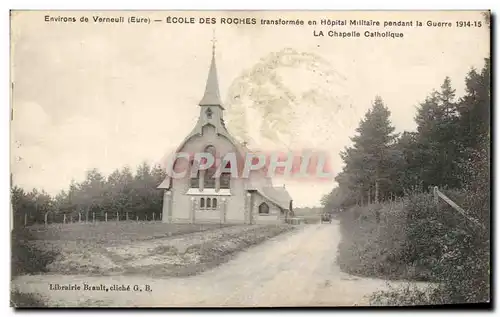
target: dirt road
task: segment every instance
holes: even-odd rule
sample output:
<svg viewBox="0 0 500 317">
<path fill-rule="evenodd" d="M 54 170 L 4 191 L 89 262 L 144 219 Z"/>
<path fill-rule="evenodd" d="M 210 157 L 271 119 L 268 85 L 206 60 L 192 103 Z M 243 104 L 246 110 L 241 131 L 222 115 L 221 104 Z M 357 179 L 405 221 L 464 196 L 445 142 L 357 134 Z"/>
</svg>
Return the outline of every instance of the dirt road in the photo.
<svg viewBox="0 0 500 317">
<path fill-rule="evenodd" d="M 306 225 L 297 232 L 281 235 L 239 254 L 235 259 L 214 269 L 193 277 L 181 278 L 153 279 L 149 277 L 129 276 L 112 276 L 98 277 L 55 275 L 23 276 L 14 280 L 13 285 L 23 293 L 36 293 L 44 297 L 50 306 L 110 306 L 114 307 L 133 306 L 161 307 L 184 306 L 311 306 L 337 306 L 368 305 L 366 296 L 387 286 L 386 282 L 382 280 L 353 277 L 340 271 L 335 262 L 337 246 L 340 240 L 339 226 L 335 221 L 331 224 Z M 96 286 L 103 284 L 109 287 L 113 285 L 130 285 L 131 291 L 63 291 L 49 290 L 50 284 L 58 284 L 62 285 L 75 284 L 83 288 L 84 283 Z M 134 284 L 144 291 L 133 291 Z M 152 291 L 146 290 L 147 284 Z"/>
</svg>

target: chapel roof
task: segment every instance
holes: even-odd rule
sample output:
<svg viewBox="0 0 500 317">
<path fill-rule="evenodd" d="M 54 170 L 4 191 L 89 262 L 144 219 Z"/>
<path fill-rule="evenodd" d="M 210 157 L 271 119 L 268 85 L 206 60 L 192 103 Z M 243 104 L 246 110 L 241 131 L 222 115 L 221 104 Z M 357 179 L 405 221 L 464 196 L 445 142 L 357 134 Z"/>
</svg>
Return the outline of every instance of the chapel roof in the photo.
<svg viewBox="0 0 500 317">
<path fill-rule="evenodd" d="M 212 106 L 216 105 L 222 107 L 222 103 L 220 99 L 219 87 L 218 80 L 216 64 L 215 57 L 215 49 L 213 49 L 212 54 L 212 58 L 207 79 L 205 91 L 202 99 L 199 104 L 201 106 Z"/>
<path fill-rule="evenodd" d="M 285 210 L 290 210 L 290 203 L 292 199 L 285 187 L 265 186 L 264 187 L 260 187 L 253 189 L 257 191 L 261 195 L 265 198 L 279 207 Z"/>
<path fill-rule="evenodd" d="M 215 57 L 215 45 L 212 46 L 212 57 L 208 75 L 204 94 L 202 99 L 199 104 L 201 106 L 219 106 L 223 109 L 220 97 L 218 80 Z M 264 186 L 254 187 L 250 184 L 247 184 L 247 190 L 254 190 L 258 192 L 264 197 L 281 208 L 288 210 L 290 209 L 290 201 L 293 201 L 285 187 L 273 187 L 271 182 Z M 230 135 L 225 126 L 221 117 L 221 125 L 222 129 L 218 130 L 218 134 L 227 138 L 234 146 L 240 156 L 244 158 L 247 153 L 252 153 L 245 142 L 239 142 Z M 176 153 L 183 147 L 188 140 L 197 135 L 201 135 L 201 130 L 202 128 L 201 121 L 198 121 L 197 125 L 178 147 Z M 160 185 L 156 188 L 163 189 L 170 189 L 172 185 L 172 179 L 167 175 Z"/>
</svg>

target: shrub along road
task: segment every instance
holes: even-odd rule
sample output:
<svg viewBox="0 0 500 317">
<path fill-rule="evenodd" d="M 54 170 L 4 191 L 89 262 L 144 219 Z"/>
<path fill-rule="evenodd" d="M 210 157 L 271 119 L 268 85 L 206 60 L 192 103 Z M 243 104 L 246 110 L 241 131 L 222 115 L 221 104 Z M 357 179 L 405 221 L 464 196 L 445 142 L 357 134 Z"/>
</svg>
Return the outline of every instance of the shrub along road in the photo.
<svg viewBox="0 0 500 317">
<path fill-rule="evenodd" d="M 259 245 L 242 252 L 229 262 L 196 276 L 177 278 L 154 278 L 146 276 L 101 276 L 49 275 L 27 275 L 16 278 L 13 282 L 13 286 L 22 293 L 33 293 L 41 297 L 50 306 L 111 306 L 115 307 L 134 306 L 153 307 L 192 306 L 311 306 L 337 306 L 368 305 L 368 296 L 377 291 L 389 287 L 386 281 L 378 279 L 358 278 L 341 272 L 335 261 L 340 234 L 337 220 L 330 224 L 305 225 L 299 230 L 277 236 Z M 130 291 L 83 291 L 83 283 L 98 287 L 102 284 L 106 287 L 130 285 Z M 69 285 L 79 285 L 82 290 L 50 290 L 50 284 Z M 144 291 L 133 291 L 134 284 L 140 286 Z M 150 293 L 146 289 L 146 284 L 150 289 Z M 393 285 L 400 282 L 390 282 Z"/>
</svg>

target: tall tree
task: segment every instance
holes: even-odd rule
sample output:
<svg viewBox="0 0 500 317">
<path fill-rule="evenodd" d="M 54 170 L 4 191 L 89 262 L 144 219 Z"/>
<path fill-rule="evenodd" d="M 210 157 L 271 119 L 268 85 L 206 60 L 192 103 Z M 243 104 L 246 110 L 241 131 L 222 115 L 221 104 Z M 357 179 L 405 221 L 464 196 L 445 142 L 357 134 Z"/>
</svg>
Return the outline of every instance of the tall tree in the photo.
<svg viewBox="0 0 500 317">
<path fill-rule="evenodd" d="M 416 132 L 409 132 L 405 131 L 400 137 L 394 147 L 395 152 L 399 154 L 399 160 L 395 161 L 392 178 L 395 180 L 393 186 L 392 193 L 397 196 L 403 196 L 407 190 L 418 189 L 422 190 L 422 183 L 420 177 L 420 173 L 422 165 L 417 159 L 416 156 L 418 153 L 418 145 L 416 140 L 418 135 Z"/>
<path fill-rule="evenodd" d="M 478 149 L 479 146 L 485 143 L 489 143 L 491 113 L 491 83 L 490 72 L 491 64 L 489 59 L 485 59 L 485 65 L 479 74 L 474 68 L 468 74 L 465 80 L 466 86 L 466 93 L 460 101 L 458 105 L 458 111 L 460 115 L 459 123 L 464 149 Z"/>
<path fill-rule="evenodd" d="M 104 198 L 105 179 L 103 175 L 96 169 L 91 169 L 86 173 L 86 178 L 80 185 L 80 199 L 81 199 L 80 203 L 85 215 L 85 220 L 90 222 L 92 213 L 98 213 L 102 205 Z"/>
<path fill-rule="evenodd" d="M 395 128 L 391 125 L 390 118 L 390 112 L 383 102 L 382 98 L 377 95 L 371 109 L 368 111 L 356 130 L 357 134 L 350 139 L 353 141 L 353 146 L 340 154 L 345 164 L 343 171 L 337 178 L 340 186 L 356 191 L 361 194 L 359 198 L 363 199 L 363 193 L 369 192 L 369 200 L 373 194 L 376 202 L 382 197 L 387 195 L 391 187 L 391 167 L 397 158 L 392 147 L 397 136 L 394 132 Z"/>
<path fill-rule="evenodd" d="M 412 165 L 420 164 L 420 168 L 419 177 L 424 187 L 433 186 L 443 186 L 451 188 L 457 188 L 460 184 L 459 179 L 460 171 L 458 158 L 460 157 L 461 149 L 460 131 L 458 125 L 459 117 L 459 113 L 455 99 L 455 90 L 452 88 L 450 79 L 446 77 L 439 92 L 435 91 L 423 102 L 417 110 L 417 114 L 415 118 L 418 133 L 416 137 L 417 148 L 413 160 Z"/>
</svg>

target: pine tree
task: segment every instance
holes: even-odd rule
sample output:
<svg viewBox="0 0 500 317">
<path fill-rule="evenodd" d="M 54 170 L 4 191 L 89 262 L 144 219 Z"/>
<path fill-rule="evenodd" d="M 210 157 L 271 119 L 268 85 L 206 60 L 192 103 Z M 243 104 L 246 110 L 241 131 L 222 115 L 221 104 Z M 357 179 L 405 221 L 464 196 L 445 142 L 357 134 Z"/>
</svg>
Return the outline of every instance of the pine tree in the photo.
<svg viewBox="0 0 500 317">
<path fill-rule="evenodd" d="M 350 139 L 353 141 L 353 146 L 340 154 L 345 163 L 344 171 L 336 178 L 341 187 L 345 187 L 352 191 L 357 192 L 361 201 L 364 201 L 363 193 L 369 192 L 367 199 L 371 201 L 373 193 L 375 203 L 382 197 L 387 196 L 388 192 L 392 186 L 391 175 L 391 167 L 395 158 L 395 154 L 392 147 L 397 136 L 394 132 L 394 128 L 390 122 L 390 112 L 384 104 L 382 99 L 377 96 L 373 104 L 372 108 L 368 111 L 356 130 L 358 134 Z"/>
<path fill-rule="evenodd" d="M 394 147 L 395 152 L 399 154 L 399 159 L 395 161 L 393 172 L 394 186 L 391 192 L 396 196 L 403 196 L 406 191 L 414 189 L 423 190 L 422 186 L 420 174 L 422 166 L 416 158 L 418 154 L 418 145 L 416 141 L 418 134 L 415 132 L 409 132 L 405 131 L 398 140 Z"/>
<path fill-rule="evenodd" d="M 459 101 L 458 110 L 460 114 L 460 118 L 459 122 L 464 150 L 478 149 L 481 144 L 489 143 L 491 112 L 491 93 L 490 84 L 491 86 L 490 71 L 491 65 L 489 59 L 485 59 L 485 65 L 480 74 L 473 68 L 468 74 L 466 78 L 466 95 Z"/>
<path fill-rule="evenodd" d="M 451 188 L 457 188 L 460 184 L 459 178 L 460 170 L 457 158 L 460 158 L 461 148 L 460 132 L 458 127 L 459 113 L 457 105 L 455 101 L 455 90 L 452 88 L 450 79 L 446 77 L 439 92 L 435 91 L 423 102 L 417 110 L 417 115 L 415 118 L 417 125 L 416 148 L 413 158 L 412 166 L 420 165 L 419 177 L 425 189 L 431 186 L 443 186 Z"/>
</svg>

